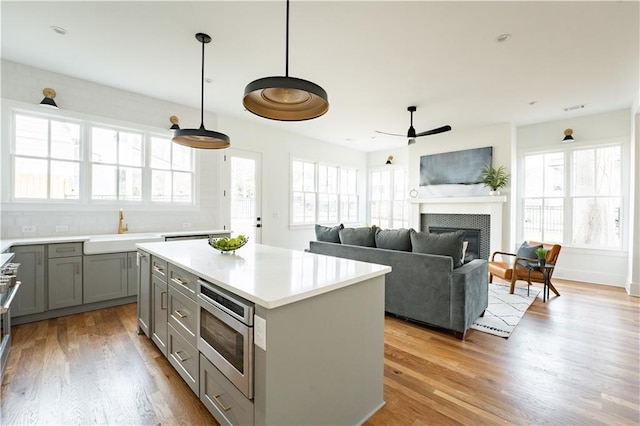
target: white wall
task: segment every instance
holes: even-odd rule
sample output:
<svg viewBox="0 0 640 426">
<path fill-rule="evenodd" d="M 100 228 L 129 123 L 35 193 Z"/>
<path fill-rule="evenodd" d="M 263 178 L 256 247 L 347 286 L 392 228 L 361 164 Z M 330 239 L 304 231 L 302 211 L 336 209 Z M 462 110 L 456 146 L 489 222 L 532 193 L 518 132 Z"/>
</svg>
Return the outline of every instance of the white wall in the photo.
<svg viewBox="0 0 640 426">
<path fill-rule="evenodd" d="M 61 112 L 71 111 L 93 118 L 101 118 L 113 123 L 127 124 L 162 132 L 170 126 L 169 117 L 177 114 L 182 128 L 198 127 L 200 119 L 200 110 L 27 66 L 2 60 L 2 78 L 3 116 L 1 174 L 2 178 L 1 231 L 0 238 L 13 238 L 71 234 L 116 233 L 118 220 L 117 209 L 122 206 L 131 232 L 184 230 L 183 223 L 191 223 L 191 230 L 228 227 L 228 215 L 223 209 L 222 190 L 225 179 L 221 179 L 223 150 L 197 150 L 198 205 L 186 208 L 162 208 L 132 204 L 107 207 L 95 204 L 75 206 L 34 203 L 10 203 L 9 169 L 9 140 L 6 103 L 22 103 L 36 106 L 42 99 L 42 88 L 53 87 L 57 92 L 56 100 Z M 359 181 L 361 194 L 366 194 L 366 153 L 304 137 L 245 120 L 205 112 L 205 127 L 228 134 L 233 147 L 260 152 L 263 158 L 263 243 L 297 249 L 308 248 L 308 241 L 315 238 L 313 227 L 289 228 L 289 173 L 291 156 L 358 168 L 362 172 Z M 21 234 L 21 225 L 37 226 L 37 233 Z M 55 232 L 55 225 L 68 225 L 69 231 L 62 233 Z M 361 198 L 361 220 L 364 221 L 366 200 Z"/>
<path fill-rule="evenodd" d="M 634 176 L 629 168 L 630 164 L 631 120 L 631 114 L 629 109 L 621 110 L 518 127 L 517 132 L 517 146 L 519 152 L 535 147 L 545 149 L 561 145 L 565 128 L 573 128 L 574 146 L 587 145 L 617 140 L 626 140 L 626 149 L 623 155 L 627 165 L 627 180 L 637 181 L 637 175 Z M 628 282 L 628 273 L 630 260 L 628 247 L 632 240 L 628 237 L 628 233 L 623 233 L 626 238 L 623 251 L 582 249 L 563 246 L 558 262 L 558 269 L 553 273 L 555 277 L 624 287 Z M 627 206 L 626 217 L 628 222 L 634 223 L 638 226 L 638 214 L 633 212 L 631 206 Z M 517 239 L 522 241 L 522 232 L 518 230 Z M 628 232 L 630 227 L 623 228 Z"/>
</svg>

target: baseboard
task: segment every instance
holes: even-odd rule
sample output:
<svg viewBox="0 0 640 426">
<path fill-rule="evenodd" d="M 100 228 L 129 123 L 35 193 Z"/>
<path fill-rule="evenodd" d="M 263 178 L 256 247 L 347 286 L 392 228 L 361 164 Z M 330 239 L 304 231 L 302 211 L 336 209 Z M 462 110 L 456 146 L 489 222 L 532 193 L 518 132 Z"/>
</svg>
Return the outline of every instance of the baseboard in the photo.
<svg viewBox="0 0 640 426">
<path fill-rule="evenodd" d="M 619 287 L 626 287 L 627 276 L 622 274 L 618 274 L 601 271 L 597 272 L 580 270 L 576 269 L 558 268 L 558 270 L 554 271 L 552 280 L 555 278 L 565 280 L 612 286 Z"/>
<path fill-rule="evenodd" d="M 128 296 L 124 298 L 113 299 L 104 301 L 78 305 L 70 307 L 53 310 L 50 310 L 39 313 L 26 315 L 15 317 L 11 316 L 11 321 L 12 325 L 17 325 L 32 322 L 55 318 L 63 316 L 70 315 L 106 308 L 137 302 L 137 296 Z"/>
<path fill-rule="evenodd" d="M 625 287 L 625 288 L 627 292 L 630 296 L 640 297 L 640 283 L 628 283 Z"/>
</svg>

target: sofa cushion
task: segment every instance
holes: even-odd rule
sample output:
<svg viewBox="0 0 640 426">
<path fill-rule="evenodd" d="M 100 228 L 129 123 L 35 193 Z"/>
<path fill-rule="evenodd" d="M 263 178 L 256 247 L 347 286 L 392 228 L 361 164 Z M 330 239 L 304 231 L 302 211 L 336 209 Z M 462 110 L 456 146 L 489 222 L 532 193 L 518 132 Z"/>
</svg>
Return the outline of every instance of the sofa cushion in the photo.
<svg viewBox="0 0 640 426">
<path fill-rule="evenodd" d="M 378 229 L 374 224 L 372 227 L 348 228 L 340 229 L 339 234 L 340 242 L 343 244 L 370 247 L 376 247 L 375 239 L 375 235 Z"/>
<path fill-rule="evenodd" d="M 375 235 L 375 244 L 377 248 L 387 249 L 411 252 L 412 250 L 411 241 L 409 231 L 409 229 L 399 228 L 401 229 L 380 229 Z"/>
<path fill-rule="evenodd" d="M 315 227 L 316 240 L 318 241 L 329 242 L 340 243 L 339 231 L 344 228 L 343 224 L 338 225 L 334 227 L 329 227 L 316 224 Z"/>
<path fill-rule="evenodd" d="M 453 267 L 456 268 L 463 265 L 462 252 L 463 247 L 464 231 L 458 231 L 443 233 L 424 233 L 410 229 L 410 236 L 413 252 L 438 255 L 448 256 L 453 259 Z"/>
<path fill-rule="evenodd" d="M 542 247 L 542 245 L 531 245 L 525 240 L 518 250 L 516 254 L 517 257 L 520 257 L 532 259 L 537 259 L 536 250 Z M 517 262 L 525 266 L 529 263 L 529 262 L 521 260 Z"/>
</svg>

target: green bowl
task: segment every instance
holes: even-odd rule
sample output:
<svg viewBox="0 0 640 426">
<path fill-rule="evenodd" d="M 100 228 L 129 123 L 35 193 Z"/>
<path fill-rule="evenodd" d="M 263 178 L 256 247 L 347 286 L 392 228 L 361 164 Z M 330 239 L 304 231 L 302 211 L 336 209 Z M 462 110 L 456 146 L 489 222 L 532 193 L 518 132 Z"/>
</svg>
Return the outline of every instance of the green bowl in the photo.
<svg viewBox="0 0 640 426">
<path fill-rule="evenodd" d="M 234 252 L 238 249 L 244 246 L 248 242 L 248 238 L 246 238 L 243 242 L 238 245 L 228 246 L 221 246 L 220 243 L 223 239 L 224 238 L 209 238 L 209 245 L 215 249 L 220 251 L 221 253 L 230 252 Z"/>
</svg>

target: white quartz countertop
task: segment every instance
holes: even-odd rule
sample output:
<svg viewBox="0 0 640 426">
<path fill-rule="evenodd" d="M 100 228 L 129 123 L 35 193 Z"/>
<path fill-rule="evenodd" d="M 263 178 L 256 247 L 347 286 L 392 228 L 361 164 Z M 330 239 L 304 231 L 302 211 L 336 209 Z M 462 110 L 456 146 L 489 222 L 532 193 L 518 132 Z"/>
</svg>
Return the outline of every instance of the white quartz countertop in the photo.
<svg viewBox="0 0 640 426">
<path fill-rule="evenodd" d="M 72 235 L 46 236 L 26 238 L 22 238 L 6 239 L 0 240 L 0 252 L 4 251 L 13 246 L 41 244 L 71 243 L 76 242 L 84 242 L 89 240 L 93 237 L 100 236 L 106 237 L 111 236 L 117 238 L 119 234 L 132 239 L 137 233 L 133 233 L 117 234 L 83 235 Z M 150 234 L 155 234 L 162 238 L 198 235 L 228 233 L 232 231 L 217 229 L 210 229 L 208 230 L 195 230 L 173 231 L 146 232 L 141 234 L 149 235 Z"/>
<path fill-rule="evenodd" d="M 207 240 L 179 241 L 143 243 L 136 244 L 138 248 L 165 260 L 260 306 L 272 309 L 322 294 L 391 272 L 391 268 L 386 266 L 258 244 L 250 242 L 233 254 L 220 252 L 209 246 Z"/>
</svg>

